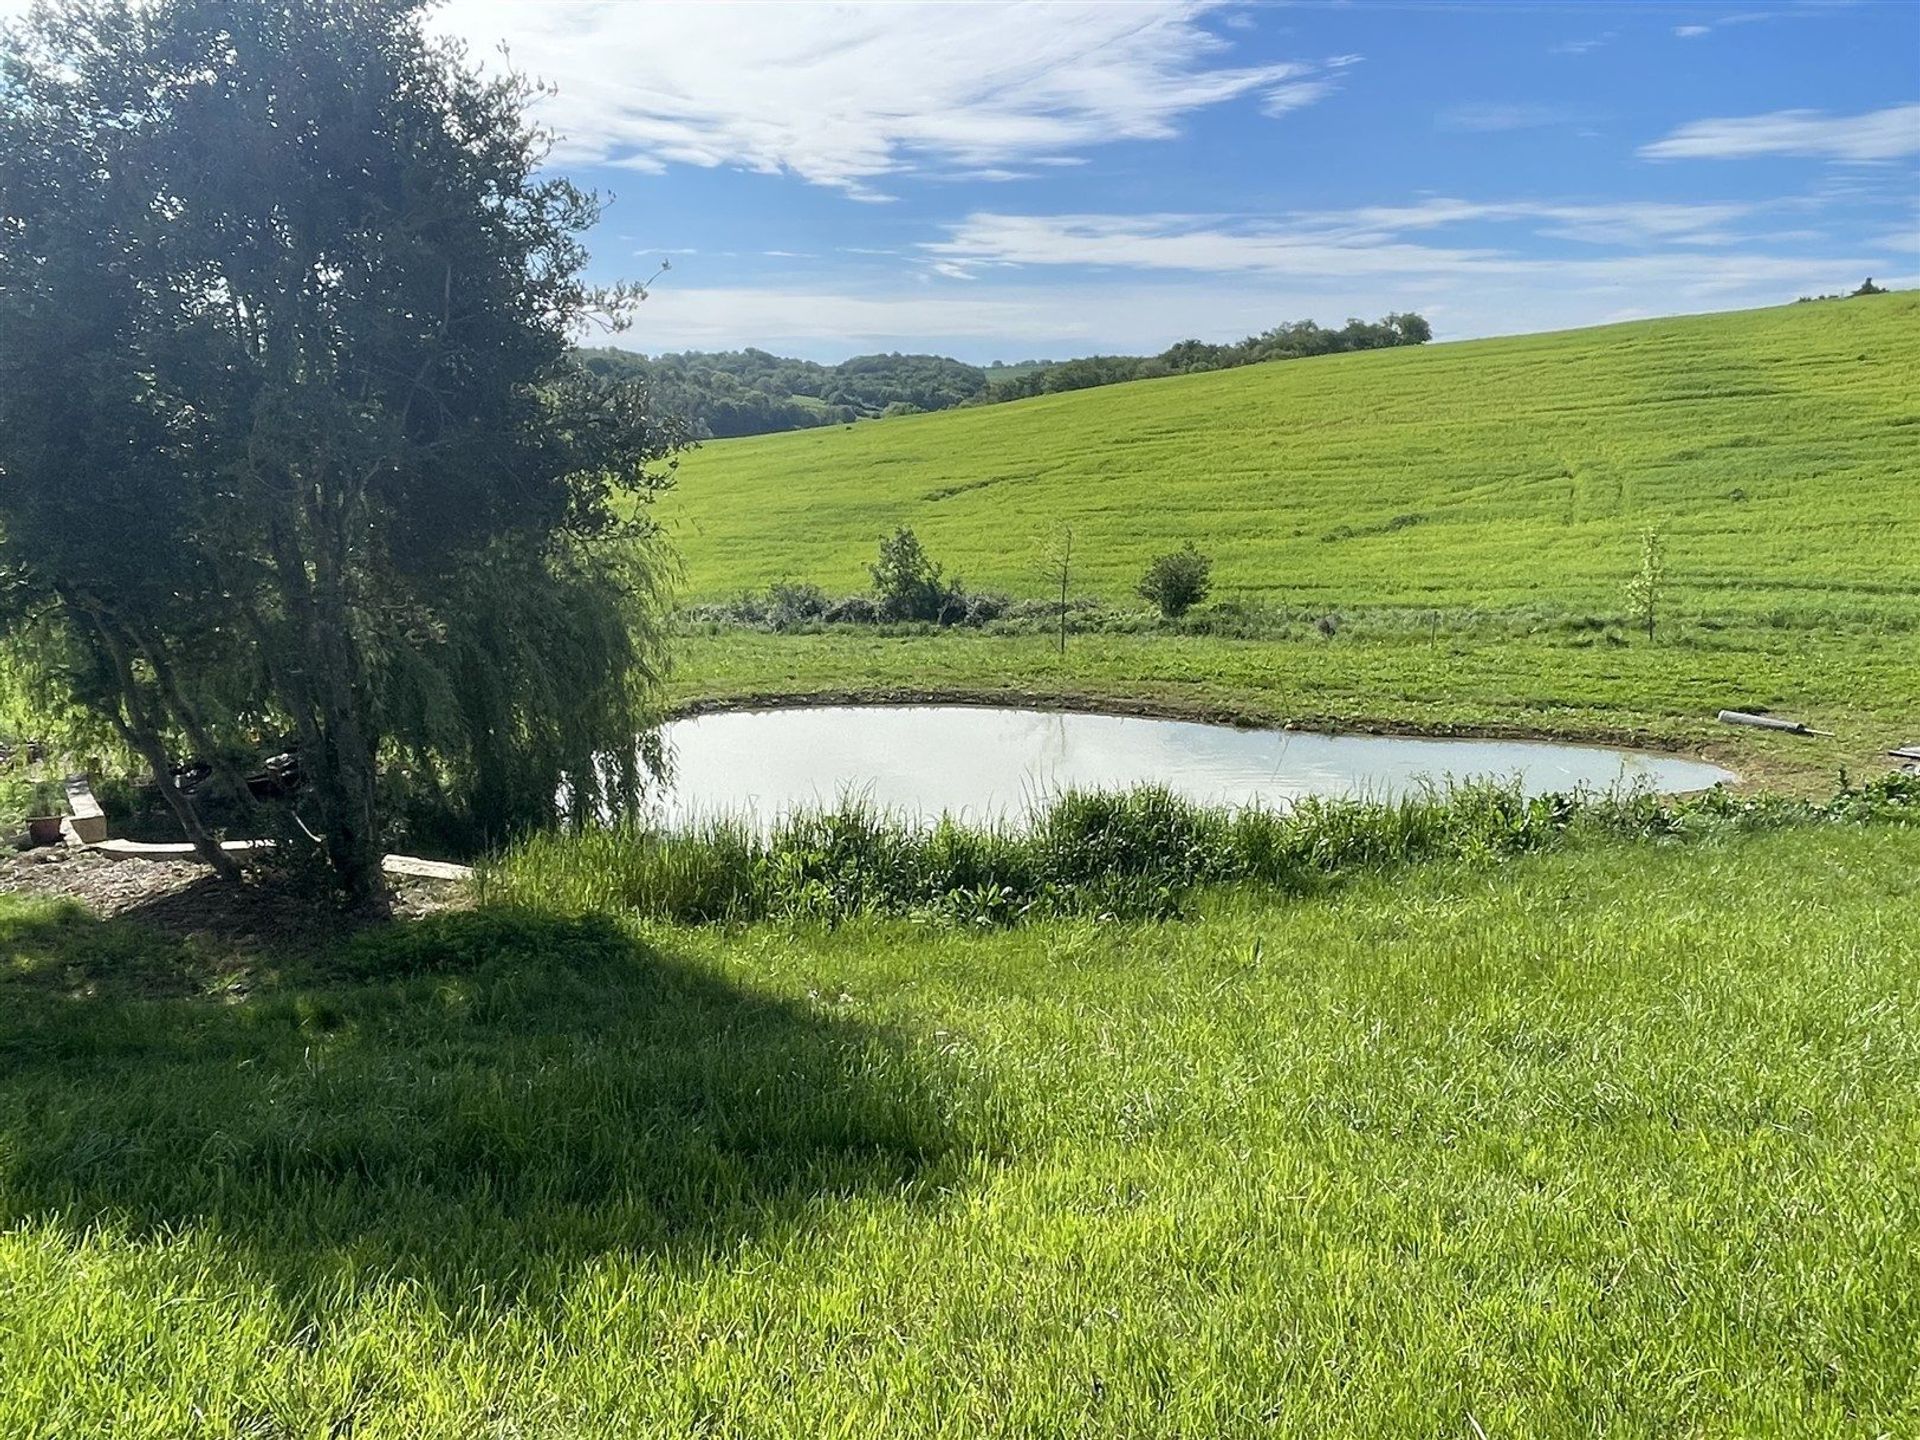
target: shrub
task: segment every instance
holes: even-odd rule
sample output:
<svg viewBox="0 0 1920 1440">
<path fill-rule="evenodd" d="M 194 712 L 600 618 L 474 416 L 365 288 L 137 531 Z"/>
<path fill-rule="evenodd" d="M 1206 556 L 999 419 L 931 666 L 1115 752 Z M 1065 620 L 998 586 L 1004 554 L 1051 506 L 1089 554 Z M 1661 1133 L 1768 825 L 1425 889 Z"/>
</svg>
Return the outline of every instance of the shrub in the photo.
<svg viewBox="0 0 1920 1440">
<path fill-rule="evenodd" d="M 1178 618 L 1206 598 L 1210 588 L 1211 557 L 1199 552 L 1190 541 L 1182 549 L 1155 556 L 1137 586 L 1138 595 L 1156 605 L 1165 618 Z"/>
<path fill-rule="evenodd" d="M 964 595 L 964 611 L 959 622 L 970 627 L 980 627 L 1001 619 L 1007 615 L 1012 605 L 1008 596 L 994 593 L 972 593 Z"/>
<path fill-rule="evenodd" d="M 925 621 L 945 624 L 964 613 L 966 594 L 958 581 L 942 581 L 942 567 L 931 560 L 911 529 L 903 526 L 881 543 L 878 560 L 870 567 L 881 618 L 890 621 Z"/>
<path fill-rule="evenodd" d="M 817 585 L 789 580 L 777 582 L 769 587 L 765 603 L 765 624 L 777 631 L 786 631 L 823 618 L 829 607 L 829 601 L 823 590 Z"/>
<path fill-rule="evenodd" d="M 873 598 L 862 595 L 855 595 L 842 598 L 829 605 L 822 618 L 829 624 L 856 624 L 869 625 L 877 623 L 881 618 L 880 606 Z"/>
</svg>

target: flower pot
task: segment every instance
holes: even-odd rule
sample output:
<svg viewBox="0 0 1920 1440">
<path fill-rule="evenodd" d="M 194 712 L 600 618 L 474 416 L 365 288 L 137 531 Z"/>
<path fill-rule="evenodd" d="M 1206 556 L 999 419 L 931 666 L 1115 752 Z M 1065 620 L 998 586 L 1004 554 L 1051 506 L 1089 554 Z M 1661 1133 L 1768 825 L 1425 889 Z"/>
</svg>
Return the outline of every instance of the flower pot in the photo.
<svg viewBox="0 0 1920 1440">
<path fill-rule="evenodd" d="M 27 822 L 28 839 L 31 845 L 36 847 L 54 845 L 62 843 L 62 817 L 56 816 L 30 817 Z"/>
</svg>

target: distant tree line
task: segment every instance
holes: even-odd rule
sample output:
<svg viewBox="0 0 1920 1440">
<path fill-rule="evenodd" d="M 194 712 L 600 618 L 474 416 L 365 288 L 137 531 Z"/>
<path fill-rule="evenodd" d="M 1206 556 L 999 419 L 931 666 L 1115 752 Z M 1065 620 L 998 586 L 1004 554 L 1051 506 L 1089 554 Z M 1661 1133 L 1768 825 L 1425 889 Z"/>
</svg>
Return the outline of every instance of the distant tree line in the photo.
<svg viewBox="0 0 1920 1440">
<path fill-rule="evenodd" d="M 1891 293 L 1884 287 L 1878 286 L 1870 276 L 1860 286 L 1850 292 L 1838 292 L 1830 294 L 1797 297 L 1797 303 L 1808 303 L 1816 301 L 1833 300 Z"/>
<path fill-rule="evenodd" d="M 584 350 L 582 358 L 588 370 L 610 380 L 645 380 L 658 409 L 684 417 L 700 438 L 720 438 L 814 427 L 885 415 L 947 409 L 980 397 L 987 384 L 983 369 L 941 356 L 892 353 L 859 356 L 833 366 L 759 351 L 691 352 L 646 356 L 614 348 Z"/>
<path fill-rule="evenodd" d="M 1262 362 L 1426 343 L 1433 337 L 1430 323 L 1416 313 L 1394 314 L 1372 323 L 1352 318 L 1340 329 L 1327 329 L 1310 320 L 1286 323 L 1231 344 L 1212 344 L 1192 339 L 1180 341 L 1154 357 L 1098 356 L 1059 362 L 1032 362 L 1009 368 L 1018 372 L 1010 378 L 992 380 L 982 400 L 994 402 L 1128 381 L 1233 368 Z"/>
<path fill-rule="evenodd" d="M 859 356 L 832 366 L 756 350 L 645 355 L 608 347 L 581 352 L 586 369 L 608 380 L 643 380 L 660 412 L 681 417 L 698 438 L 721 438 L 848 423 L 860 419 L 993 403 L 1135 380 L 1232 368 L 1261 362 L 1425 343 L 1433 335 L 1429 323 L 1416 313 L 1393 314 L 1373 323 L 1354 319 L 1334 330 L 1309 320 L 1287 323 L 1227 345 L 1186 339 L 1153 356 L 1096 356 L 1064 361 L 1034 360 L 982 368 L 942 356 L 892 353 Z"/>
</svg>

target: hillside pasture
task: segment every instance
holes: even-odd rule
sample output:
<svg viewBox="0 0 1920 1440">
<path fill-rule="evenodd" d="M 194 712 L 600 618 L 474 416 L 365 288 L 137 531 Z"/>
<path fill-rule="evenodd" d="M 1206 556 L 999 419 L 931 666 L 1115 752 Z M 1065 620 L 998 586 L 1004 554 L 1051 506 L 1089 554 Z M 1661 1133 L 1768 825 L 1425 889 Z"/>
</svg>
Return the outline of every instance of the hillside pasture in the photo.
<svg viewBox="0 0 1920 1440">
<path fill-rule="evenodd" d="M 686 558 L 686 596 L 707 599 L 788 577 L 859 590 L 879 537 L 904 523 L 970 585 L 1039 594 L 1035 540 L 1063 521 L 1074 525 L 1080 588 L 1123 601 L 1153 554 L 1190 540 L 1214 555 L 1217 595 L 1337 608 L 1374 605 L 1615 613 L 1644 526 L 1664 532 L 1674 601 L 1689 614 L 1910 627 L 1919 619 L 1920 295 L 1899 294 L 1733 314 L 1650 320 L 1597 329 L 1289 361 L 865 425 L 710 444 L 684 460 L 679 487 L 660 509 Z"/>
</svg>

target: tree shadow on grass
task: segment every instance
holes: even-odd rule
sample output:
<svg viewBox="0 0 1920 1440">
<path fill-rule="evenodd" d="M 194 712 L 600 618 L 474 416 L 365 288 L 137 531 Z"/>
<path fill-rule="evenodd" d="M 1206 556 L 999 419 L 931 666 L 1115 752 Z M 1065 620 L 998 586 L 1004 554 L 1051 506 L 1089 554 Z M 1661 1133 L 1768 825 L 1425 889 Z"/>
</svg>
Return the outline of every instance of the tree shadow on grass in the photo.
<svg viewBox="0 0 1920 1440">
<path fill-rule="evenodd" d="M 887 1032 L 750 990 L 641 942 L 604 917 L 563 918 L 500 910 L 440 915 L 364 933 L 285 973 L 236 984 L 230 957 L 123 920 L 103 922 L 74 910 L 0 915 L 0 1224 L 53 1219 L 75 1231 L 97 1220 L 141 1238 L 192 1227 L 209 1232 L 304 1308 L 352 1282 L 392 1276 L 429 1285 L 450 1314 L 474 1299 L 550 1296 L 580 1266 L 614 1251 L 693 1266 L 780 1229 L 830 1224 L 836 1204 L 882 1193 L 928 1203 L 965 1173 L 976 1144 L 956 1126 L 953 1087 Z"/>
</svg>

